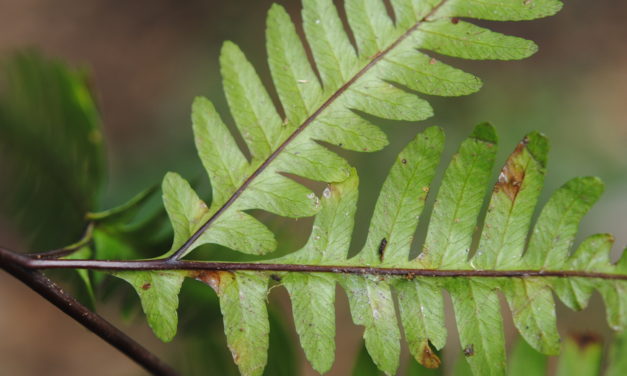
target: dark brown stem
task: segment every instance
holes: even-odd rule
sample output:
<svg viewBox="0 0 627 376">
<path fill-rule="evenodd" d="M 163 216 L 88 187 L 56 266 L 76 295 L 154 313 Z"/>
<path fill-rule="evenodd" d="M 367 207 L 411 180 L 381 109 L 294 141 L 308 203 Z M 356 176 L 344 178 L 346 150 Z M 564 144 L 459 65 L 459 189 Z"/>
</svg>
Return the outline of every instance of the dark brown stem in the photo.
<svg viewBox="0 0 627 376">
<path fill-rule="evenodd" d="M 20 263 L 23 267 L 35 269 L 83 269 L 117 271 L 160 270 L 196 270 L 219 271 L 257 271 L 322 273 L 372 275 L 412 277 L 471 277 L 494 278 L 511 278 L 548 277 L 569 278 L 573 277 L 615 280 L 627 280 L 627 275 L 582 271 L 560 270 L 449 270 L 409 268 L 392 268 L 361 266 L 280 264 L 257 262 L 253 263 L 245 262 L 216 262 L 173 260 L 162 259 L 118 261 L 98 260 L 38 260 L 21 257 L 15 261 Z"/>
<path fill-rule="evenodd" d="M 174 376 L 179 374 L 145 348 L 96 313 L 92 312 L 74 298 L 66 293 L 61 288 L 39 271 L 30 268 L 24 265 L 28 258 L 4 249 L 0 247 L 0 267 L 29 287 L 86 328 L 126 355 L 153 375 Z M 57 261 L 55 260 L 38 260 L 42 261 Z"/>
</svg>

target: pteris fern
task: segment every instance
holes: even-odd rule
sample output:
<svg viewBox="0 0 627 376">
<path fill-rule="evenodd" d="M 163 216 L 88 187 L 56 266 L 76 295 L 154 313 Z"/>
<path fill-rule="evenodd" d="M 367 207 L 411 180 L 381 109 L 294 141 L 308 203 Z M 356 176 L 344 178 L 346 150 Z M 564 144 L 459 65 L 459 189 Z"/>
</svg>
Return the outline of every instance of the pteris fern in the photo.
<svg viewBox="0 0 627 376">
<path fill-rule="evenodd" d="M 610 235 L 589 236 L 572 255 L 570 250 L 580 219 L 602 192 L 602 184 L 595 178 L 575 178 L 559 189 L 545 206 L 529 236 L 529 227 L 543 181 L 548 147 L 546 139 L 538 133 L 529 134 L 515 149 L 498 176 L 483 224 L 478 245 L 473 249 L 473 239 L 496 151 L 496 137 L 491 125 L 478 125 L 448 166 L 431 217 L 422 251 L 416 257 L 409 250 L 444 143 L 443 131 L 433 126 L 418 135 L 397 157 L 377 202 L 364 248 L 354 257 L 348 259 L 358 188 L 357 172 L 321 143 L 328 143 L 352 151 L 377 151 L 388 144 L 384 133 L 364 117 L 416 121 L 432 116 L 432 107 L 415 93 L 445 96 L 467 95 L 480 88 L 478 78 L 438 61 L 424 51 L 460 58 L 509 60 L 525 58 L 537 50 L 534 42 L 493 32 L 462 20 L 469 18 L 500 21 L 533 19 L 555 14 L 562 5 L 556 0 L 389 0 L 392 17 L 381 0 L 346 0 L 344 5 L 356 47 L 351 42 L 331 0 L 303 0 L 303 30 L 315 65 L 311 65 L 304 46 L 284 8 L 273 4 L 267 19 L 267 50 L 271 76 L 282 108 L 279 112 L 254 69 L 236 45 L 226 42 L 220 58 L 225 93 L 233 118 L 252 158 L 246 158 L 209 100 L 199 98 L 194 102 L 192 119 L 196 146 L 212 185 L 212 202 L 207 206 L 184 179 L 174 173 L 167 174 L 162 185 L 165 206 L 175 232 L 171 250 L 156 260 L 137 263 L 135 270 L 111 272 L 135 286 L 152 329 L 163 341 L 173 339 L 177 324 L 178 293 L 185 278 L 195 278 L 212 286 L 219 296 L 228 345 L 242 375 L 261 375 L 266 362 L 269 328 L 266 301 L 271 273 L 287 289 L 292 300 L 296 328 L 306 355 L 315 369 L 324 374 L 333 364 L 335 327 L 334 308 L 336 282 L 348 293 L 353 320 L 364 327 L 365 346 L 378 367 L 387 374 L 394 374 L 399 366 L 401 327 L 413 356 L 426 367 L 437 367 L 440 361 L 432 349 L 441 349 L 446 342 L 442 288 L 451 294 L 464 353 L 475 375 L 505 374 L 504 338 L 497 290 L 505 295 L 518 330 L 533 348 L 548 355 L 558 353 L 559 344 L 552 291 L 573 310 L 585 307 L 594 288 L 605 298 L 609 324 L 621 330 L 627 321 L 626 282 L 627 262 L 609 263 Z M 311 237 L 303 249 L 279 259 L 255 263 L 212 263 L 179 260 L 204 243 L 218 244 L 246 254 L 263 255 L 277 248 L 274 234 L 245 210 L 260 209 L 283 216 L 296 218 L 316 215 Z M 305 186 L 283 175 L 287 173 L 329 184 L 319 198 Z M 400 325 L 397 321 L 394 295 L 398 301 Z M 98 269 L 116 269 L 111 262 Z"/>
<path fill-rule="evenodd" d="M 542 182 L 547 144 L 541 136 L 533 133 L 518 147 L 500 174 L 475 256 L 468 260 L 474 230 L 495 152 L 493 130 L 480 125 L 448 169 L 437 200 L 421 255 L 408 262 L 411 240 L 442 149 L 442 133 L 434 127 L 424 132 L 402 152 L 383 188 L 364 249 L 357 257 L 346 260 L 357 190 L 357 175 L 344 160 L 321 145 L 320 141 L 356 151 L 374 151 L 386 146 L 386 136 L 358 113 L 394 120 L 422 120 L 432 115 L 431 106 L 412 92 L 448 96 L 470 94 L 480 87 L 479 79 L 424 54 L 425 50 L 467 59 L 521 59 L 537 49 L 532 42 L 499 34 L 458 19 L 521 20 L 551 15 L 561 8 L 558 1 L 391 1 L 394 18 L 389 17 L 381 1 L 347 0 L 344 7 L 358 48 L 354 50 L 331 1 L 303 1 L 303 27 L 317 70 L 310 65 L 303 46 L 286 11 L 274 4 L 267 19 L 267 49 L 271 74 L 284 114 L 282 119 L 252 66 L 235 44 L 225 43 L 220 60 L 225 92 L 234 120 L 253 159 L 247 160 L 208 99 L 197 99 L 192 110 L 196 146 L 212 183 L 212 202 L 208 207 L 181 177 L 170 172 L 163 182 L 164 202 L 176 233 L 172 247 L 165 257 L 175 261 L 204 243 L 216 243 L 248 254 L 264 254 L 276 248 L 274 234 L 244 210 L 261 209 L 291 218 L 317 215 L 312 236 L 304 249 L 274 263 L 288 265 L 322 265 L 363 267 L 355 275 L 292 272 L 281 279 L 292 297 L 297 330 L 308 358 L 320 373 L 329 369 L 334 359 L 334 297 L 336 280 L 347 290 L 355 322 L 365 326 L 365 343 L 377 366 L 390 375 L 397 369 L 401 339 L 391 292 L 397 291 L 403 328 L 413 354 L 420 363 L 433 368 L 440 362 L 429 347 L 442 348 L 445 336 L 440 288 L 446 288 L 453 298 L 463 344 L 475 374 L 502 373 L 505 365 L 503 338 L 496 289 L 503 290 L 514 313 L 515 325 L 534 348 L 553 355 L 559 348 L 550 286 L 572 308 L 583 308 L 594 284 L 588 278 L 506 277 L 427 278 L 408 271 L 400 280 L 369 269 L 578 271 L 614 272 L 610 265 L 595 265 L 589 253 L 600 254 L 607 262 L 608 235 L 589 238 L 572 258 L 567 254 L 579 219 L 600 193 L 600 183 L 594 179 L 576 179 L 558 191 L 542 213 L 522 259 L 529 225 Z M 229 346 L 242 374 L 260 374 L 265 364 L 268 325 L 265 304 L 269 275 L 261 272 L 169 272 L 123 272 L 115 274 L 135 285 L 151 325 L 161 339 L 170 340 L 176 331 L 177 295 L 185 275 L 200 279 L 214 286 L 220 297 Z M 620 328 L 624 309 L 618 300 L 623 282 L 606 281 L 598 286 L 608 301 L 610 324 Z M 312 191 L 279 173 L 289 173 L 331 184 L 319 199 Z"/>
</svg>

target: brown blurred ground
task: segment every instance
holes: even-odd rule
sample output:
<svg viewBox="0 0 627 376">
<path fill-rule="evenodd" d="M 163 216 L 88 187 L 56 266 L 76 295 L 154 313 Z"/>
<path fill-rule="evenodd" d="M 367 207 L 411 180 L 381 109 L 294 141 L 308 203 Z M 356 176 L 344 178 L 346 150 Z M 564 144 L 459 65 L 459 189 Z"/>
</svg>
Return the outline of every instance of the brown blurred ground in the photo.
<svg viewBox="0 0 627 376">
<path fill-rule="evenodd" d="M 194 172 L 200 170 L 191 145 L 189 106 L 194 95 L 207 95 L 225 112 L 217 66 L 220 43 L 227 38 L 236 41 L 259 68 L 267 81 L 263 47 L 264 18 L 271 1 L 181 1 L 168 0 L 138 1 L 6 0 L 0 4 L 0 58 L 18 48 L 34 46 L 53 56 L 90 68 L 104 120 L 112 174 L 106 204 L 117 203 L 152 182 L 157 182 L 167 170 Z M 567 178 L 578 175 L 600 175 L 608 185 L 606 195 L 585 220 L 582 233 L 611 232 L 617 236 L 616 254 L 627 244 L 627 82 L 627 3 L 609 0 L 589 2 L 569 1 L 560 15 L 546 20 L 504 25 L 491 24 L 497 29 L 534 39 L 542 48 L 534 58 L 514 63 L 461 63 L 484 79 L 486 89 L 470 98 L 437 100 L 434 104 L 437 116 L 424 124 L 441 124 L 448 133 L 451 146 L 468 133 L 471 125 L 480 121 L 493 120 L 502 139 L 502 157 L 524 133 L 536 129 L 548 134 L 553 144 L 547 187 L 554 190 Z M 0 273 L 0 375 L 142 375 L 134 364 L 71 321 L 4 273 Z M 331 374 L 345 375 L 351 364 L 359 333 L 351 323 L 343 300 L 338 310 L 338 363 Z M 591 311 L 563 316 L 561 331 L 590 328 L 605 330 L 600 302 L 596 298 Z M 388 151 L 354 159 L 356 164 L 387 168 L 384 161 L 396 153 L 412 131 L 393 129 L 392 145 Z M 10 223 L 0 221 L 0 243 L 20 249 L 20 240 L 10 232 Z M 141 321 L 131 331 L 144 341 L 164 352 L 169 348 L 157 344 Z M 380 187 L 383 171 L 362 177 Z M 369 213 L 364 210 L 357 226 L 365 227 Z M 299 7 L 296 1 L 280 1 L 293 11 Z M 366 201 L 375 197 L 377 191 L 363 192 Z M 450 329 L 450 347 L 455 346 L 454 328 Z"/>
</svg>

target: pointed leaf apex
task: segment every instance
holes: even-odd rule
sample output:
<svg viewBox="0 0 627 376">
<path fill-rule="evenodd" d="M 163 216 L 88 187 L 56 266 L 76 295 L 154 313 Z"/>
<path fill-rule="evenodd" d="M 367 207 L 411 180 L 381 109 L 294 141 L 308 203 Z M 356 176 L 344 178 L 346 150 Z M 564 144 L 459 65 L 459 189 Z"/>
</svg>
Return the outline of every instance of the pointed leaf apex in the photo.
<svg viewBox="0 0 627 376">
<path fill-rule="evenodd" d="M 268 12 L 268 18 L 270 18 L 271 14 L 275 13 L 276 12 L 281 12 L 286 13 L 286 11 L 284 7 L 280 4 L 276 3 L 273 3 L 270 8 Z"/>
<path fill-rule="evenodd" d="M 527 49 L 527 53 L 525 57 L 523 58 L 529 57 L 535 54 L 539 50 L 539 46 L 534 42 L 530 40 L 528 42 Z"/>
<path fill-rule="evenodd" d="M 484 122 L 476 125 L 470 137 L 492 144 L 496 144 L 498 140 L 494 127 L 488 122 Z"/>
<path fill-rule="evenodd" d="M 198 96 L 194 98 L 194 100 L 192 106 L 193 114 L 197 111 L 204 110 L 210 110 L 215 111 L 215 109 L 211 101 L 205 97 L 201 96 Z"/>
<path fill-rule="evenodd" d="M 237 44 L 229 40 L 225 40 L 222 44 L 219 57 L 221 66 L 223 66 L 228 64 L 232 64 L 233 56 L 238 54 L 243 56 L 243 53 Z M 224 72 L 221 73 L 224 75 Z"/>
</svg>

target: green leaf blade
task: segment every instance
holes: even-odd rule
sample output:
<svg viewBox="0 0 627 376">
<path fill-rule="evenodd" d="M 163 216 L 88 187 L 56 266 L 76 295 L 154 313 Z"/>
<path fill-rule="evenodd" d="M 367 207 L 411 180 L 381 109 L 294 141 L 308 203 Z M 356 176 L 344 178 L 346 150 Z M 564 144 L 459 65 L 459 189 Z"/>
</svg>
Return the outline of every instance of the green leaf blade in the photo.
<svg viewBox="0 0 627 376">
<path fill-rule="evenodd" d="M 336 8 L 331 0 L 303 0 L 303 9 L 302 14 L 304 30 L 323 83 L 324 91 L 328 93 L 334 91 L 351 78 L 358 71 L 357 56 L 346 34 Z"/>
<path fill-rule="evenodd" d="M 536 350 L 541 353 L 548 355 L 558 355 L 560 350 L 560 337 L 557 330 L 556 319 L 555 305 L 551 291 L 544 281 L 529 278 L 521 279 L 516 279 L 512 278 L 509 283 L 503 289 L 511 310 L 515 326 L 527 342 Z"/>
<path fill-rule="evenodd" d="M 366 347 L 376 366 L 388 375 L 394 375 L 398 369 L 400 354 L 400 334 L 389 283 L 351 275 L 340 277 L 340 282 L 346 291 L 348 296 L 352 316 L 355 323 L 364 326 L 364 338 Z"/>
<path fill-rule="evenodd" d="M 296 329 L 307 358 L 315 370 L 324 375 L 331 367 L 335 358 L 335 280 L 325 275 L 307 274 L 299 275 L 291 273 L 283 278 L 282 283 L 290 294 Z"/>
<path fill-rule="evenodd" d="M 146 315 L 149 324 L 156 336 L 165 342 L 171 341 L 177 332 L 178 318 L 177 311 L 179 302 L 178 295 L 187 271 L 135 271 L 133 272 L 119 272 L 113 273 L 113 275 L 126 281 L 133 286 L 140 298 L 143 310 Z"/>
<path fill-rule="evenodd" d="M 471 94 L 479 90 L 482 84 L 480 79 L 470 74 L 443 63 L 434 58 L 413 49 L 391 51 L 385 58 L 379 70 L 385 79 L 399 84 L 421 93 L 442 96 L 458 96 Z"/>
<path fill-rule="evenodd" d="M 463 142 L 446 171 L 432 213 L 422 253 L 416 261 L 429 267 L 436 268 L 467 268 L 467 258 L 481 205 L 496 154 L 496 135 L 492 126 L 488 124 L 481 124 L 476 127 L 469 139 Z"/>
<path fill-rule="evenodd" d="M 494 32 L 463 21 L 454 21 L 447 19 L 440 19 L 435 21 L 421 24 L 420 30 L 427 34 L 422 41 L 420 47 L 445 55 L 473 60 L 517 60 L 526 58 L 537 52 L 537 45 L 531 41 Z"/>
<path fill-rule="evenodd" d="M 422 210 L 443 149 L 444 135 L 441 129 L 437 127 L 432 127 L 427 129 L 406 146 L 397 158 L 384 184 L 376 205 L 365 246 L 358 256 L 360 262 L 371 265 L 383 263 L 391 265 L 401 265 L 408 262 L 410 245 L 418 222 L 418 218 Z"/>
<path fill-rule="evenodd" d="M 243 178 L 248 170 L 248 163 L 223 122 L 211 102 L 204 98 L 195 98 L 193 106 L 192 115 L 195 143 L 201 160 L 210 178 L 213 192 L 212 210 L 214 210 L 225 203 L 231 195 L 243 181 Z"/>
<path fill-rule="evenodd" d="M 444 302 L 441 290 L 437 283 L 426 278 L 417 278 L 413 280 L 400 280 L 395 284 L 395 288 L 398 293 L 399 309 L 402 323 L 409 350 L 417 362 L 428 368 L 437 368 L 440 364 L 440 360 L 431 348 L 429 342 L 438 350 L 444 348 L 447 334 L 444 313 Z"/>
<path fill-rule="evenodd" d="M 554 268 L 564 264 L 568 257 L 570 248 L 578 229 L 579 223 L 582 218 L 598 199 L 603 191 L 603 183 L 597 178 L 585 177 L 587 178 L 575 178 L 568 182 L 552 195 L 549 201 L 543 209 L 535 227 L 524 258 L 527 265 L 531 268 Z"/>
<path fill-rule="evenodd" d="M 234 44 L 226 41 L 222 48 L 220 59 L 221 74 L 223 78 L 224 91 L 237 126 L 243 136 L 254 159 L 261 160 L 267 158 L 282 140 L 282 121 L 276 111 L 268 93 L 263 86 L 259 77 L 240 49 Z"/>
<path fill-rule="evenodd" d="M 200 274 L 197 278 L 213 287 L 220 299 L 220 308 L 223 316 L 225 333 L 227 338 L 227 343 L 234 360 L 243 376 L 257 376 L 262 375 L 266 365 L 269 342 L 269 324 L 266 303 L 268 277 L 260 273 L 250 272 L 213 272 L 206 274 Z"/>
<path fill-rule="evenodd" d="M 471 279 L 467 281 L 448 280 L 445 286 L 451 294 L 463 353 L 474 375 L 505 375 L 505 343 L 499 299 L 492 287 L 484 281 Z"/>
<path fill-rule="evenodd" d="M 557 0 L 537 0 L 529 1 L 507 0 L 453 0 L 445 3 L 441 10 L 444 13 L 448 13 L 453 14 L 457 17 L 466 17 L 478 19 L 498 21 L 518 21 L 538 19 L 556 14 L 562 8 L 563 4 Z"/>
<path fill-rule="evenodd" d="M 274 3 L 268 13 L 266 35 L 269 66 L 275 86 L 287 117 L 287 123 L 293 127 L 306 118 L 307 114 L 313 112 L 321 100 L 322 90 L 318 79 L 310 65 L 301 41 L 289 16 L 283 7 Z"/>
<path fill-rule="evenodd" d="M 548 141 L 544 136 L 538 133 L 531 133 L 522 140 L 508 159 L 500 173 L 489 204 L 484 226 L 476 254 L 470 261 L 474 268 L 485 269 L 504 269 L 520 267 L 520 258 L 523 253 L 532 216 L 543 184 L 546 165 L 546 155 L 548 151 Z"/>
</svg>

